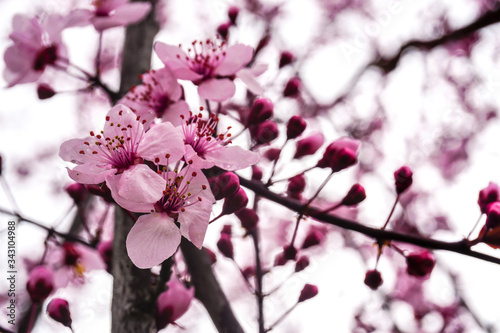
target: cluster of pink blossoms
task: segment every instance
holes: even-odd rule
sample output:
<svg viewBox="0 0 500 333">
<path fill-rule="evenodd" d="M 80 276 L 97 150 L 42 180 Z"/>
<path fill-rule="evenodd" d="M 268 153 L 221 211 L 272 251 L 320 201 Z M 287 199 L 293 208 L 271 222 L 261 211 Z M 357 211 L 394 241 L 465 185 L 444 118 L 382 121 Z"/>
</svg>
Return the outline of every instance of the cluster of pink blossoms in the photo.
<svg viewBox="0 0 500 333">
<path fill-rule="evenodd" d="M 83 139 L 71 139 L 61 144 L 60 157 L 77 165 L 67 171 L 73 180 L 85 184 L 99 184 L 105 182 L 116 202 L 129 211 L 146 214 L 140 216 L 127 237 L 127 250 L 132 261 L 140 268 L 148 268 L 159 264 L 174 254 L 183 236 L 201 249 L 209 222 L 212 206 L 215 201 L 207 179 L 201 170 L 215 165 L 228 170 L 241 169 L 254 164 L 259 160 L 259 155 L 236 146 L 230 146 L 229 133 L 215 135 L 218 119 L 212 116 L 207 120 L 203 120 L 201 114 L 187 118 L 182 114 L 177 116 L 182 120 L 180 125 L 176 127 L 169 122 L 151 123 L 149 129 L 144 126 L 148 121 L 130 110 L 127 106 L 118 104 L 107 113 L 105 127 L 100 133 L 90 132 L 89 136 Z"/>
</svg>

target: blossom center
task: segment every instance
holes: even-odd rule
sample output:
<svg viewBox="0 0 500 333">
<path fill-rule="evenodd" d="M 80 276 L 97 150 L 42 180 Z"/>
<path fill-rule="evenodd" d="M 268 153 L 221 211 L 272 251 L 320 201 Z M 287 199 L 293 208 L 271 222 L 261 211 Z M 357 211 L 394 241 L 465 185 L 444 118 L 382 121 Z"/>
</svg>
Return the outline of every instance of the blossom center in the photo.
<svg viewBox="0 0 500 333">
<path fill-rule="evenodd" d="M 185 143 L 190 145 L 197 154 L 202 157 L 208 152 L 219 149 L 232 142 L 229 139 L 232 134 L 228 132 L 231 127 L 228 127 L 226 133 L 216 135 L 216 132 L 219 119 L 212 114 L 208 120 L 203 120 L 201 112 L 200 114 L 194 116 L 192 115 L 182 126 L 185 139 Z"/>
<path fill-rule="evenodd" d="M 226 55 L 225 49 L 226 45 L 223 40 L 220 44 L 208 39 L 204 42 L 196 40 L 192 42 L 192 48 L 188 48 L 187 56 L 184 59 L 189 68 L 194 72 L 203 76 L 203 79 L 211 78 L 215 76 L 215 70 L 221 63 L 224 59 Z M 181 55 L 178 53 L 177 58 L 181 60 Z"/>
<path fill-rule="evenodd" d="M 57 54 L 57 46 L 53 45 L 44 48 L 38 52 L 33 63 L 33 69 L 37 71 L 43 71 L 46 67 L 48 65 L 53 65 L 56 61 L 58 57 Z"/>
</svg>

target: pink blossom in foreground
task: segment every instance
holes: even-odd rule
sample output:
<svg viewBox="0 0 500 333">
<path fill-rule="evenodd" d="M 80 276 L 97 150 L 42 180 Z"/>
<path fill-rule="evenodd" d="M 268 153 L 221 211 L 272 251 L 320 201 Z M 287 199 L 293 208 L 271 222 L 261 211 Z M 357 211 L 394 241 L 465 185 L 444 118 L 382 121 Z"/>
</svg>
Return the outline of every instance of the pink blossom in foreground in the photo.
<svg viewBox="0 0 500 333">
<path fill-rule="evenodd" d="M 118 103 L 128 106 L 132 111 L 141 117 L 141 119 L 146 120 L 145 125 L 149 126 L 153 122 L 155 118 L 160 118 L 164 122 L 169 122 L 176 126 L 181 125 L 181 115 L 189 117 L 189 106 L 183 99 L 181 101 L 182 89 L 174 75 L 167 66 L 159 70 L 153 70 L 141 76 L 143 84 L 133 87 Z"/>
<path fill-rule="evenodd" d="M 215 165 L 225 170 L 232 171 L 242 169 L 252 165 L 258 162 L 259 156 L 257 153 L 246 150 L 238 146 L 229 146 L 231 134 L 227 132 L 214 137 L 218 122 L 218 118 L 212 116 L 207 120 L 203 120 L 201 114 L 189 118 L 182 126 L 182 131 L 186 148 L 185 161 L 193 160 L 192 167 L 197 168 L 204 169 L 213 167 Z"/>
<path fill-rule="evenodd" d="M 252 59 L 254 51 L 251 47 L 241 44 L 237 44 L 227 47 L 225 41 L 219 44 L 210 40 L 204 42 L 200 41 L 194 41 L 189 49 L 187 54 L 179 47 L 159 42 L 155 44 L 155 52 L 163 63 L 173 71 L 177 78 L 184 80 L 189 80 L 198 86 L 198 94 L 202 98 L 214 101 L 223 101 L 229 99 L 234 95 L 236 87 L 233 82 L 234 77 L 240 78 L 247 86 L 249 90 L 258 95 L 263 93 L 263 89 L 257 81 L 255 77 L 263 73 L 267 67 L 259 65 L 252 68 L 244 68 Z"/>
<path fill-rule="evenodd" d="M 69 176 L 75 181 L 85 184 L 96 184 L 106 181 L 114 198 L 132 193 L 136 201 L 145 202 L 158 200 L 165 188 L 165 180 L 143 163 L 144 159 L 163 165 L 176 162 L 185 154 L 182 137 L 178 130 L 169 123 L 157 124 L 148 131 L 144 132 L 143 121 L 127 107 L 123 105 L 117 105 L 108 112 L 104 129 L 98 135 L 90 131 L 90 136 L 84 139 L 72 139 L 65 142 L 61 145 L 59 155 L 63 160 L 78 164 L 72 169 L 68 169 Z"/>
<path fill-rule="evenodd" d="M 179 281 L 175 278 L 172 278 L 167 284 L 168 289 L 159 295 L 157 301 L 157 315 L 156 317 L 157 329 L 160 330 L 165 327 L 170 323 L 174 323 L 178 319 L 188 310 L 194 297 L 194 287 L 187 288 Z"/>
<path fill-rule="evenodd" d="M 164 184 L 162 195 L 150 201 L 145 200 L 138 202 L 137 193 L 131 192 L 121 192 L 121 196 L 116 196 L 115 200 L 123 207 L 131 211 L 150 214 L 140 216 L 130 231 L 127 238 L 126 243 L 128 254 L 134 264 L 140 268 L 150 268 L 161 263 L 174 254 L 181 240 L 181 234 L 197 247 L 201 249 L 208 225 L 212 207 L 215 200 L 209 188 L 208 181 L 201 171 L 188 166 L 180 171 L 164 171 L 160 173 Z M 176 226 L 177 221 L 180 225 L 180 229 Z M 116 188 L 111 190 L 116 192 Z"/>
<path fill-rule="evenodd" d="M 63 17 L 57 14 L 50 14 L 39 17 L 30 18 L 19 14 L 14 16 L 12 23 L 13 30 L 9 37 L 14 44 L 7 48 L 4 54 L 5 67 L 3 76 L 9 87 L 19 84 L 34 82 L 38 80 L 44 72 L 47 67 L 57 65 L 63 69 L 67 64 L 66 49 L 62 42 L 61 32 L 66 28 L 84 25 L 88 23 L 81 14 L 81 10 L 76 10 Z"/>
<path fill-rule="evenodd" d="M 94 0 L 92 3 L 94 7 L 94 10 L 90 19 L 96 30 L 100 31 L 111 28 L 121 26 L 126 26 L 130 24 L 136 23 L 143 19 L 148 14 L 151 9 L 151 4 L 147 2 L 139 2 L 131 3 L 127 0 Z"/>
</svg>

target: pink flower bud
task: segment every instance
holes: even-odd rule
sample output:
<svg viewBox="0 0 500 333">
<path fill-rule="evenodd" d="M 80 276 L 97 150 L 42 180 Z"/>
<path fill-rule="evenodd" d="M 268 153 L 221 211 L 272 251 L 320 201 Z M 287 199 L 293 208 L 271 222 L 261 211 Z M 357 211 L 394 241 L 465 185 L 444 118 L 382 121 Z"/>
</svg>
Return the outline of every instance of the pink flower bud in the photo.
<svg viewBox="0 0 500 333">
<path fill-rule="evenodd" d="M 246 206 L 248 202 L 248 198 L 245 192 L 241 187 L 234 196 L 226 197 L 223 205 L 222 214 L 224 215 L 228 215 L 234 213 L 243 208 L 246 207 Z"/>
<path fill-rule="evenodd" d="M 263 172 L 262 171 L 258 166 L 254 165 L 252 167 L 252 180 L 254 180 L 261 181 L 263 176 Z"/>
<path fill-rule="evenodd" d="M 277 124 L 271 120 L 267 120 L 256 126 L 256 128 L 253 132 L 253 137 L 256 143 L 259 144 L 266 144 L 272 141 L 277 138 L 279 133 Z"/>
<path fill-rule="evenodd" d="M 309 266 L 310 262 L 307 256 L 301 256 L 297 261 L 295 267 L 295 272 L 299 272 L 303 270 L 307 267 Z"/>
<path fill-rule="evenodd" d="M 431 274 L 435 264 L 435 260 L 433 256 L 427 251 L 415 253 L 411 253 L 406 256 L 407 270 L 408 274 L 414 276 L 421 277 L 425 277 Z"/>
<path fill-rule="evenodd" d="M 272 117 L 273 115 L 274 106 L 271 100 L 267 98 L 260 98 L 255 100 L 252 106 L 249 111 L 247 122 L 248 125 L 256 125 Z"/>
<path fill-rule="evenodd" d="M 294 157 L 296 160 L 304 156 L 313 154 L 323 145 L 324 141 L 324 136 L 320 133 L 315 134 L 297 141 L 296 146 L 296 151 Z"/>
<path fill-rule="evenodd" d="M 221 231 L 221 234 L 227 234 L 229 236 L 233 235 L 232 234 L 232 226 L 227 224 L 225 225 L 224 225 Z"/>
<path fill-rule="evenodd" d="M 275 148 L 269 148 L 263 155 L 264 157 L 270 161 L 274 161 L 278 159 L 281 153 L 281 149 Z"/>
<path fill-rule="evenodd" d="M 348 138 L 340 138 L 332 143 L 327 147 L 323 156 L 317 164 L 317 167 L 324 168 L 330 167 L 334 173 L 354 165 L 357 161 L 357 152 L 359 148 L 360 144 L 357 140 L 355 140 Z"/>
<path fill-rule="evenodd" d="M 36 266 L 29 274 L 27 285 L 27 290 L 31 299 L 33 303 L 41 303 L 47 298 L 54 288 L 54 276 L 53 271 L 49 268 L 45 266 Z"/>
<path fill-rule="evenodd" d="M 274 266 L 281 266 L 285 265 L 288 260 L 284 257 L 284 253 L 282 252 L 281 252 L 277 255 L 276 256 L 274 262 Z"/>
<path fill-rule="evenodd" d="M 366 285 L 373 290 L 376 290 L 383 282 L 383 280 L 379 271 L 375 270 L 370 270 L 368 271 L 367 271 L 365 276 L 364 283 Z"/>
<path fill-rule="evenodd" d="M 47 84 L 43 83 L 42 83 L 38 85 L 37 90 L 37 94 L 39 99 L 42 100 L 48 99 L 54 96 L 57 93 L 53 90 L 54 89 Z"/>
<path fill-rule="evenodd" d="M 217 247 L 222 254 L 226 257 L 232 259 L 233 259 L 234 255 L 233 245 L 231 239 L 229 235 L 224 233 L 221 233 L 220 239 L 217 243 Z"/>
<path fill-rule="evenodd" d="M 160 294 L 158 297 L 156 305 L 157 310 L 156 315 L 156 324 L 158 330 L 162 329 L 170 323 L 174 322 L 182 316 L 189 308 L 194 296 L 194 290 L 193 286 L 188 289 L 180 282 L 174 278 L 166 284 L 168 289 Z"/>
<path fill-rule="evenodd" d="M 228 17 L 230 20 L 231 24 L 236 25 L 236 21 L 239 13 L 239 8 L 235 6 L 231 6 L 228 10 Z"/>
<path fill-rule="evenodd" d="M 366 197 L 365 189 L 359 184 L 354 184 L 349 191 L 342 201 L 341 204 L 345 206 L 351 206 L 356 205 L 363 201 Z"/>
<path fill-rule="evenodd" d="M 482 213 L 486 213 L 487 211 L 487 206 L 491 203 L 498 201 L 499 201 L 500 197 L 500 189 L 496 183 L 490 182 L 488 186 L 479 192 L 478 204 L 480 207 Z"/>
<path fill-rule="evenodd" d="M 74 183 L 67 185 L 65 188 L 66 193 L 71 197 L 76 204 L 80 204 L 81 203 L 86 199 L 88 191 L 85 185 L 78 183 Z"/>
<path fill-rule="evenodd" d="M 290 118 L 287 124 L 287 139 L 293 139 L 301 135 L 304 131 L 307 125 L 305 121 L 301 116 L 295 115 Z"/>
<path fill-rule="evenodd" d="M 241 222 L 242 227 L 248 231 L 251 231 L 255 229 L 259 221 L 259 218 L 256 212 L 252 209 L 247 208 L 243 208 L 238 211 L 235 214 Z"/>
<path fill-rule="evenodd" d="M 487 215 L 486 224 L 485 222 L 486 227 L 490 229 L 498 227 L 500 224 L 500 202 L 494 202 L 490 204 L 489 204 L 487 208 Z"/>
<path fill-rule="evenodd" d="M 286 260 L 295 260 L 297 255 L 297 250 L 294 246 L 290 245 L 288 245 L 283 247 L 283 251 L 284 257 Z"/>
<path fill-rule="evenodd" d="M 301 84 L 301 82 L 299 78 L 294 77 L 289 80 L 286 85 L 283 92 L 283 96 L 286 97 L 295 97 L 299 95 Z"/>
<path fill-rule="evenodd" d="M 303 288 L 300 294 L 298 301 L 299 303 L 312 298 L 316 296 L 318 294 L 318 290 L 317 286 L 309 284 L 306 284 Z"/>
<path fill-rule="evenodd" d="M 325 235 L 318 230 L 316 229 L 310 229 L 304 240 L 302 247 L 302 249 L 304 249 L 321 244 L 324 240 L 325 239 Z"/>
<path fill-rule="evenodd" d="M 100 242 L 97 248 L 99 254 L 101 258 L 106 265 L 108 272 L 111 270 L 112 265 L 113 241 L 111 240 L 107 240 L 109 241 L 104 241 Z"/>
<path fill-rule="evenodd" d="M 406 166 L 404 166 L 395 171 L 394 175 L 395 181 L 395 185 L 397 194 L 399 194 L 403 193 L 406 189 L 410 187 L 413 181 L 412 178 L 413 173 L 411 169 Z"/>
<path fill-rule="evenodd" d="M 71 328 L 72 321 L 68 303 L 66 300 L 58 298 L 53 298 L 47 306 L 47 313 L 51 318 L 67 327 Z"/>
<path fill-rule="evenodd" d="M 291 52 L 287 51 L 283 51 L 280 56 L 279 67 L 280 68 L 281 68 L 291 63 L 295 60 L 294 56 Z"/>
<path fill-rule="evenodd" d="M 234 195 L 238 191 L 240 187 L 239 178 L 235 173 L 231 172 L 226 172 L 219 176 L 215 177 L 209 178 L 209 183 L 213 194 L 216 200 L 220 200 L 228 197 Z"/>
<path fill-rule="evenodd" d="M 287 188 L 287 192 L 288 196 L 296 199 L 300 199 L 301 195 L 304 190 L 306 186 L 306 182 L 304 174 L 299 174 L 289 179 L 288 187 Z"/>
<path fill-rule="evenodd" d="M 206 253 L 209 258 L 212 265 L 216 263 L 217 261 L 217 257 L 215 253 L 211 250 L 207 248 L 204 248 Z"/>
<path fill-rule="evenodd" d="M 75 266 L 79 260 L 81 256 L 81 254 L 75 247 L 72 243 L 68 242 L 64 242 L 62 246 L 64 251 L 64 265 L 69 266 Z"/>
<path fill-rule="evenodd" d="M 217 33 L 223 38 L 221 39 L 227 40 L 229 32 L 229 29 L 232 24 L 231 22 L 221 23 L 217 28 Z"/>
</svg>

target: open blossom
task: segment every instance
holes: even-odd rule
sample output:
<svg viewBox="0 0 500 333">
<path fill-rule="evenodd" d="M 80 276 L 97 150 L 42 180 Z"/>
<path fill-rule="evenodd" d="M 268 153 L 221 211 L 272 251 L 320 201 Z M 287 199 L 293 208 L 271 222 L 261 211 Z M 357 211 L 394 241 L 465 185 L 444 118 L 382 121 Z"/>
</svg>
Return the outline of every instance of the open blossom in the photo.
<svg viewBox="0 0 500 333">
<path fill-rule="evenodd" d="M 210 168 L 215 165 L 225 170 L 231 171 L 245 168 L 254 164 L 259 160 L 259 154 L 246 150 L 238 146 L 230 146 L 231 134 L 227 132 L 214 137 L 218 122 L 218 118 L 212 115 L 207 120 L 203 120 L 201 114 L 192 116 L 186 120 L 182 127 L 186 148 L 185 161 L 193 160 L 193 167 L 203 169 Z"/>
<path fill-rule="evenodd" d="M 263 89 L 255 78 L 266 70 L 267 66 L 259 65 L 252 68 L 244 68 L 252 59 L 254 50 L 250 47 L 242 44 L 237 44 L 227 47 L 226 42 L 216 43 L 208 39 L 204 42 L 200 41 L 194 41 L 189 49 L 187 54 L 179 47 L 159 42 L 155 43 L 155 52 L 163 63 L 173 71 L 177 78 L 191 81 L 198 86 L 198 93 L 202 98 L 214 101 L 223 101 L 229 99 L 234 95 L 236 88 L 233 82 L 234 77 L 240 78 L 254 94 L 263 94 Z"/>
<path fill-rule="evenodd" d="M 212 209 L 212 205 L 215 201 L 206 178 L 200 170 L 191 168 L 189 164 L 182 170 L 167 171 L 166 167 L 160 173 L 164 186 L 162 195 L 149 201 L 142 197 L 142 202 L 138 202 L 137 193 L 131 192 L 122 192 L 115 199 L 121 206 L 131 211 L 148 214 L 140 216 L 128 234 L 126 245 L 129 257 L 138 268 L 150 268 L 161 263 L 174 254 L 181 240 L 181 234 L 197 247 L 201 249 Z M 110 191 L 117 191 L 112 186 Z M 177 226 L 176 222 L 180 224 L 180 230 Z"/>
<path fill-rule="evenodd" d="M 124 192 L 133 192 L 138 202 L 158 197 L 165 188 L 165 180 L 143 163 L 145 159 L 159 164 L 166 165 L 177 161 L 183 156 L 185 151 L 181 133 L 169 123 L 156 124 L 149 131 L 145 132 L 140 116 L 135 115 L 129 108 L 123 105 L 117 105 L 108 112 L 104 129 L 98 135 L 91 131 L 89 137 L 82 139 L 72 139 L 65 142 L 61 145 L 59 155 L 63 160 L 78 164 L 72 169 L 68 169 L 69 176 L 75 181 L 85 184 L 96 184 L 106 181 L 114 198 Z"/>
<path fill-rule="evenodd" d="M 94 10 L 90 19 L 96 30 L 100 31 L 111 28 L 121 26 L 125 26 L 139 21 L 145 17 L 149 12 L 151 8 L 151 4 L 147 2 L 139 2 L 131 3 L 127 0 L 94 0 L 92 3 L 94 7 Z"/>
<path fill-rule="evenodd" d="M 176 78 L 172 72 L 167 66 L 159 70 L 153 70 L 141 76 L 143 84 L 133 87 L 118 103 L 123 104 L 127 106 L 144 120 L 146 120 L 145 125 L 150 125 L 156 117 L 165 122 L 170 122 L 175 126 L 181 125 L 182 120 L 180 115 L 189 116 L 189 105 L 183 100 L 181 100 L 182 90 Z"/>
<path fill-rule="evenodd" d="M 56 65 L 63 67 L 67 66 L 66 49 L 62 42 L 61 32 L 66 28 L 83 25 L 87 23 L 82 15 L 80 10 L 76 10 L 63 17 L 57 14 L 48 14 L 41 17 L 30 18 L 23 15 L 15 15 L 12 22 L 13 31 L 9 36 L 13 43 L 4 53 L 4 60 L 6 65 L 3 76 L 9 87 L 11 87 L 17 84 L 28 83 L 37 81 L 44 72 L 47 66 Z"/>
</svg>

